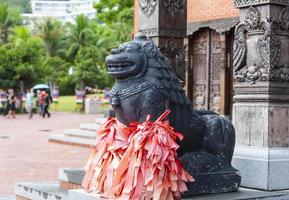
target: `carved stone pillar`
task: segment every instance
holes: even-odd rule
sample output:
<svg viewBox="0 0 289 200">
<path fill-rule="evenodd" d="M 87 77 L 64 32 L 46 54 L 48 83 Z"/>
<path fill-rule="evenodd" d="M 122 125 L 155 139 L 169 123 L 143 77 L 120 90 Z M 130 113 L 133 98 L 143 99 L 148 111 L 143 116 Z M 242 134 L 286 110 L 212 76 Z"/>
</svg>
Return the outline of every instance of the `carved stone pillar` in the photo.
<svg viewBox="0 0 289 200">
<path fill-rule="evenodd" d="M 152 38 L 156 45 L 161 49 L 162 53 L 169 58 L 176 73 L 181 80 L 185 82 L 186 77 L 185 75 L 186 71 L 185 52 L 184 41 L 183 40 L 186 36 L 186 30 L 187 4 L 187 0 L 138 0 L 138 31 L 143 33 Z"/>
<path fill-rule="evenodd" d="M 248 187 L 269 190 L 276 190 L 289 189 L 289 99 L 289 1 L 285 0 L 281 1 L 277 0 L 235 0 L 235 6 L 240 9 L 240 21 L 237 25 L 235 30 L 234 47 L 234 89 L 233 122 L 235 126 L 237 135 L 236 142 L 238 146 L 236 147 L 233 164 L 237 169 L 241 171 L 242 181 L 241 185 Z"/>
<path fill-rule="evenodd" d="M 226 106 L 228 99 L 226 96 L 226 87 L 228 87 L 229 83 L 226 76 L 227 76 L 227 61 L 226 42 L 226 36 L 225 32 L 224 32 L 220 34 L 220 45 L 221 49 L 220 60 L 220 100 L 220 114 L 225 116 L 228 112 L 226 110 L 228 106 Z"/>
</svg>

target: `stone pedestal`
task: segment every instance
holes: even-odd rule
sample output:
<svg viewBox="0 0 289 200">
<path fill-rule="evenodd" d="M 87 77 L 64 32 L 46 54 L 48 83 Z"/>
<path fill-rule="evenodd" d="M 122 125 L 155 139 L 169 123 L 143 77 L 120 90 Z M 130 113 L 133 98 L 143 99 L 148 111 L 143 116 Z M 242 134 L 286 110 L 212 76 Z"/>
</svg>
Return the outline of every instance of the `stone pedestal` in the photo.
<svg viewBox="0 0 289 200">
<path fill-rule="evenodd" d="M 268 190 L 278 190 L 289 189 L 289 127 L 289 16 L 289 1 L 262 1 L 258 0 L 246 1 L 235 0 L 236 7 L 240 8 L 240 22 L 236 27 L 235 31 L 234 50 L 234 90 L 233 121 L 236 131 L 236 148 L 232 165 L 241 171 L 242 179 L 241 185 L 247 187 Z"/>
<path fill-rule="evenodd" d="M 101 101 L 98 99 L 86 99 L 85 102 L 85 114 L 99 114 L 101 111 Z"/>
</svg>

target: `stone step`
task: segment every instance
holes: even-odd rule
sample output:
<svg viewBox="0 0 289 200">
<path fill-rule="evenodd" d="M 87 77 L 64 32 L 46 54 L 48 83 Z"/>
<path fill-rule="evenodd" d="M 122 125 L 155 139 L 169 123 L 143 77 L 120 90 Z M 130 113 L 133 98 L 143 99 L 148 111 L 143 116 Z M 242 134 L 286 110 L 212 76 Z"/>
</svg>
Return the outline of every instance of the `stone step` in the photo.
<svg viewBox="0 0 289 200">
<path fill-rule="evenodd" d="M 98 130 L 98 129 L 100 126 L 100 124 L 94 123 L 83 123 L 85 124 L 80 124 L 79 127 L 79 129 L 83 130 L 94 131 Z"/>
<path fill-rule="evenodd" d="M 65 190 L 59 187 L 59 183 L 55 182 L 51 182 L 47 183 L 18 183 L 15 187 L 16 200 L 20 199 L 23 200 L 68 200 L 68 190 Z"/>
<path fill-rule="evenodd" d="M 15 200 L 15 196 L 7 195 L 1 195 L 0 198 L 0 200 Z"/>
<path fill-rule="evenodd" d="M 92 139 L 96 139 L 96 131 L 87 130 L 75 129 L 66 129 L 68 130 L 64 130 L 64 135 L 75 137 L 86 138 Z"/>
<path fill-rule="evenodd" d="M 107 119 L 108 118 L 100 117 L 102 118 L 97 118 L 96 117 L 95 122 L 97 125 L 101 125 L 105 123 Z"/>
<path fill-rule="evenodd" d="M 64 188 L 65 189 L 73 189 L 80 188 L 80 186 L 82 182 L 83 178 L 85 174 L 85 173 L 84 169 L 80 168 L 60 168 L 58 174 L 58 178 L 60 182 L 60 187 Z"/>
<path fill-rule="evenodd" d="M 62 144 L 71 145 L 77 146 L 90 148 L 93 147 L 94 143 L 95 143 L 95 139 L 89 138 L 84 138 L 68 136 L 63 134 L 53 134 L 48 136 L 48 141 L 54 143 Z"/>
</svg>

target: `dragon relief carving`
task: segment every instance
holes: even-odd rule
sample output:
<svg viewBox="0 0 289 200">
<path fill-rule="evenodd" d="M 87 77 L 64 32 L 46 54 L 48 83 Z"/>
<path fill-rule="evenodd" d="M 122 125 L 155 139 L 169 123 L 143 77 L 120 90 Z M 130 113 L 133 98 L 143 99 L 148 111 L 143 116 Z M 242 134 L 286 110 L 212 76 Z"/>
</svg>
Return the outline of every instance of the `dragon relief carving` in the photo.
<svg viewBox="0 0 289 200">
<path fill-rule="evenodd" d="M 148 17 L 150 17 L 153 13 L 155 9 L 157 4 L 157 0 L 139 0 L 139 4 L 142 12 Z"/>
<path fill-rule="evenodd" d="M 284 8 L 283 8 L 280 13 L 279 16 L 279 20 L 278 22 L 281 30 L 288 31 L 289 29 L 289 6 L 288 6 Z"/>
<path fill-rule="evenodd" d="M 253 84 L 257 81 L 266 81 L 270 80 L 277 81 L 286 81 L 286 76 L 283 72 L 287 72 L 287 68 L 282 68 L 282 73 L 279 73 L 280 70 L 278 66 L 278 63 L 280 59 L 281 43 L 279 38 L 276 33 L 276 30 L 286 30 L 289 26 L 288 19 L 289 21 L 288 7 L 284 8 L 282 12 L 280 13 L 277 21 L 272 20 L 272 18 L 267 18 L 266 21 L 260 22 L 260 15 L 259 11 L 255 8 L 251 6 L 248 11 L 245 17 L 244 22 L 239 23 L 236 27 L 234 35 L 234 39 L 233 50 L 234 54 L 233 59 L 234 73 L 234 77 L 237 81 L 242 82 L 247 81 Z M 258 39 L 256 45 L 259 58 L 260 57 L 262 65 L 258 66 L 255 62 L 252 66 L 246 66 L 247 46 L 247 31 L 257 30 L 264 31 L 264 35 L 263 35 Z"/>
<path fill-rule="evenodd" d="M 163 0 L 163 3 L 162 3 L 167 10 L 171 15 L 171 16 L 182 15 L 184 14 L 186 6 L 186 1 L 184 0 Z"/>
<path fill-rule="evenodd" d="M 182 46 L 177 44 L 174 38 L 171 38 L 171 39 L 167 41 L 166 45 L 162 47 L 160 47 L 160 51 L 167 57 L 172 58 L 170 59 L 175 59 L 175 65 L 174 70 L 177 76 L 181 81 L 184 84 L 186 77 L 186 59 L 185 61 L 186 55 L 186 46 Z"/>
</svg>

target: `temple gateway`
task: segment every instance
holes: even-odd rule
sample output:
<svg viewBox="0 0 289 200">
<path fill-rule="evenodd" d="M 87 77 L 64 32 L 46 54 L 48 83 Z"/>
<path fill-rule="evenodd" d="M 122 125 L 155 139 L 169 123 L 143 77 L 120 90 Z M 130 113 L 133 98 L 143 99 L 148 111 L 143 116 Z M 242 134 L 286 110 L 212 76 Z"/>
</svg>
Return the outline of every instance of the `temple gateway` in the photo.
<svg viewBox="0 0 289 200">
<path fill-rule="evenodd" d="M 236 130 L 236 146 L 233 158 L 233 167 L 240 170 L 242 178 L 241 186 L 265 190 L 280 190 L 289 189 L 289 66 L 289 0 L 134 0 L 134 33 L 140 32 L 145 34 L 151 38 L 165 56 L 170 59 L 176 74 L 182 82 L 188 96 L 192 102 L 194 109 L 201 110 L 211 110 L 232 120 Z"/>
</svg>

